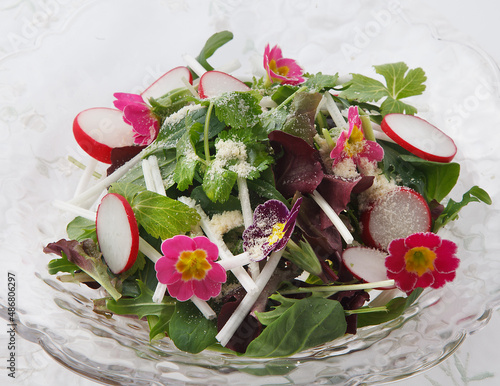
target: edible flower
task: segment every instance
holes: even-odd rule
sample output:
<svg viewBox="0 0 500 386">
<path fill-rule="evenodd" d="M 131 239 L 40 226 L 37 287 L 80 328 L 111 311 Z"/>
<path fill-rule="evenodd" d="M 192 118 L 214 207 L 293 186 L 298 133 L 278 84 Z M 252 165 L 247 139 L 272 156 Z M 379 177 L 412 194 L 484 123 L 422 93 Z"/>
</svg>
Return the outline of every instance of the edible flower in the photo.
<svg viewBox="0 0 500 386">
<path fill-rule="evenodd" d="M 226 271 L 215 261 L 218 257 L 218 247 L 205 236 L 200 236 L 192 238 L 184 235 L 178 235 L 168 239 L 164 240 L 161 247 L 163 255 L 155 264 L 156 275 L 159 282 L 165 284 L 170 295 L 180 301 L 185 301 L 190 299 L 193 295 L 205 301 L 212 297 L 216 297 L 221 292 L 221 284 L 227 280 Z"/>
<path fill-rule="evenodd" d="M 459 260 L 455 255 L 458 246 L 453 242 L 448 240 L 442 239 L 437 235 L 431 232 L 425 233 L 416 233 L 404 238 L 395 239 L 389 244 L 388 249 L 389 254 L 386 258 L 385 263 L 387 270 L 387 278 L 395 280 L 395 285 L 404 292 L 409 293 L 416 288 L 424 288 L 428 287 L 439 288 L 443 286 L 454 279 L 459 265 Z"/>
<path fill-rule="evenodd" d="M 333 160 L 333 166 L 347 158 L 351 158 L 355 164 L 359 166 L 361 159 L 365 157 L 368 161 L 377 162 L 382 160 L 384 155 L 383 148 L 376 142 L 365 139 L 362 128 L 362 124 L 357 106 L 351 106 L 348 111 L 348 119 L 349 127 L 348 131 L 343 131 L 340 135 L 335 146 L 329 155 Z"/>
<path fill-rule="evenodd" d="M 115 93 L 114 96 L 116 99 L 114 102 L 114 106 L 123 112 L 123 117 L 124 121 L 132 126 L 134 133 L 134 143 L 141 146 L 147 146 L 155 140 L 159 131 L 159 123 L 156 117 L 152 113 L 150 108 L 144 101 L 141 95 L 126 93 Z"/>
<path fill-rule="evenodd" d="M 295 60 L 283 57 L 281 49 L 277 45 L 272 48 L 272 50 L 268 43 L 265 48 L 263 64 L 267 74 L 266 84 L 269 85 L 275 81 L 276 81 L 282 84 L 296 85 L 305 81 L 302 76 L 304 70 L 299 66 Z"/>
<path fill-rule="evenodd" d="M 261 204 L 255 209 L 253 217 L 253 224 L 243 231 L 243 249 L 250 254 L 250 259 L 254 261 L 258 261 L 263 259 L 273 251 L 279 251 L 285 247 L 293 232 L 299 211 L 302 198 L 298 198 L 290 211 L 282 201 L 272 199 L 267 201 L 263 204 Z"/>
</svg>

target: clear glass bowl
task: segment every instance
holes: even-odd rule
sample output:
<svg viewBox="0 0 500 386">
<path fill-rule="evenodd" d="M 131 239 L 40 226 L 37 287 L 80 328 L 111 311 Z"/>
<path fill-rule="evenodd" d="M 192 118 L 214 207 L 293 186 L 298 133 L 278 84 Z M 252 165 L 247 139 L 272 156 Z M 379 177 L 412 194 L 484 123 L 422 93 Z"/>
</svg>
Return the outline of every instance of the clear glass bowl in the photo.
<svg viewBox="0 0 500 386">
<path fill-rule="evenodd" d="M 30 37 L 19 31 L 23 46 L 3 45 L 0 63 L 2 154 L 0 211 L 2 215 L 2 266 L 16 275 L 18 335 L 39 345 L 58 362 L 83 376 L 105 383 L 135 385 L 201 383 L 241 385 L 256 384 L 369 384 L 401 379 L 431 368 L 448 357 L 470 333 L 484 326 L 500 302 L 499 186 L 497 178 L 500 105 L 498 83 L 500 72 L 487 55 L 463 41 L 421 10 L 415 1 L 403 4 L 378 1 L 184 1 L 168 0 L 149 2 L 108 0 L 99 2 L 82 0 L 70 5 L 60 0 L 49 18 Z M 459 219 L 441 233 L 458 243 L 461 263 L 456 280 L 441 290 L 427 291 L 403 316 L 380 326 L 360 329 L 359 333 L 283 359 L 251 359 L 208 351 L 195 355 L 180 352 L 167 340 L 150 343 L 144 321 L 116 316 L 110 318 L 93 312 L 93 301 L 102 294 L 82 286 L 60 282 L 46 272 L 46 263 L 52 258 L 42 253 L 44 244 L 65 236 L 64 227 L 71 216 L 52 207 L 51 201 L 71 199 L 81 172 L 67 160 L 68 155 L 86 163 L 88 159 L 73 140 L 71 126 L 74 116 L 86 107 L 111 106 L 114 91 L 133 92 L 144 88 L 165 71 L 182 63 L 182 53 L 197 54 L 208 36 L 220 29 L 230 29 L 236 37 L 211 59 L 214 67 L 238 58 L 242 64 L 236 75 L 262 74 L 261 61 L 264 44 L 280 44 L 286 56 L 296 58 L 307 71 L 346 74 L 356 71 L 374 77 L 372 65 L 400 61 L 427 71 L 427 92 L 411 101 L 419 108 L 419 113 L 453 137 L 459 149 L 455 160 L 462 165 L 461 180 L 450 196 L 456 200 L 474 184 L 487 189 L 495 203 L 491 206 L 473 203 L 462 211 Z M 8 319 L 5 291 L 0 292 L 0 316 Z"/>
</svg>

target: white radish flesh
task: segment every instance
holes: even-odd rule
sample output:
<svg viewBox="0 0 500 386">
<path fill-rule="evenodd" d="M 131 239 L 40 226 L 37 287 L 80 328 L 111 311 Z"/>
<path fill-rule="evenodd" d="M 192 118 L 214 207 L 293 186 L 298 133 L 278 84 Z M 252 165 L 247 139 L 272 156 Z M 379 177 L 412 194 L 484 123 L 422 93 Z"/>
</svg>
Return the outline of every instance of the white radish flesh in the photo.
<svg viewBox="0 0 500 386">
<path fill-rule="evenodd" d="M 350 247 L 343 251 L 342 257 L 344 264 L 349 271 L 358 279 L 368 283 L 384 281 L 387 280 L 387 271 L 385 265 L 385 260 L 387 253 L 379 250 L 366 247 Z"/>
<path fill-rule="evenodd" d="M 76 140 L 82 149 L 95 159 L 104 163 L 111 164 L 111 152 L 113 148 L 129 146 L 134 145 L 134 133 L 131 125 L 124 122 L 123 117 L 123 113 L 119 110 L 111 108 L 102 108 L 98 107 L 85 110 L 79 113 L 75 118 L 73 124 L 73 132 Z"/>
<path fill-rule="evenodd" d="M 178 88 L 184 88 L 185 86 L 183 79 L 184 77 L 191 85 L 192 81 L 192 76 L 190 70 L 186 67 L 180 66 L 172 69 L 159 78 L 145 90 L 140 94 L 146 102 L 151 98 L 158 98 L 164 95 L 169 92 Z"/>
<path fill-rule="evenodd" d="M 201 98 L 208 98 L 218 96 L 226 92 L 243 91 L 241 92 L 248 91 L 250 88 L 246 84 L 242 82 L 238 79 L 226 73 L 218 71 L 210 71 L 205 73 L 201 76 L 198 91 Z"/>
<path fill-rule="evenodd" d="M 414 233 L 430 231 L 431 225 L 431 215 L 430 210 L 425 200 L 420 194 L 413 190 L 405 187 L 399 187 L 374 202 L 361 216 L 362 234 L 363 240 L 368 246 L 385 250 L 391 241 L 398 238 L 404 238 Z"/>
<path fill-rule="evenodd" d="M 102 199 L 97 211 L 96 220 L 96 229 L 99 246 L 107 265 L 114 274 L 118 274 L 124 272 L 133 266 L 137 257 L 139 246 L 139 235 L 138 226 L 131 206 L 123 196 L 113 193 L 109 193 Z"/>
<path fill-rule="evenodd" d="M 409 152 L 425 160 L 437 162 L 450 162 L 454 157 L 457 151 L 457 148 L 453 140 L 439 129 L 423 119 L 415 116 L 404 114 L 395 113 L 386 115 L 381 124 L 381 128 L 386 135 Z"/>
</svg>

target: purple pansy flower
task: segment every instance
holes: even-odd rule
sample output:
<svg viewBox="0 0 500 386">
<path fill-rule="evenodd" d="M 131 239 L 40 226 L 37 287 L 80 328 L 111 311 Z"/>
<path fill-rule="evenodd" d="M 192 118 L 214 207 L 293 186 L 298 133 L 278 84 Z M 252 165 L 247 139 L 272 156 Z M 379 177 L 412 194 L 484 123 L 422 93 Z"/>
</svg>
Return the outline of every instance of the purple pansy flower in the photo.
<svg viewBox="0 0 500 386">
<path fill-rule="evenodd" d="M 299 211 L 302 198 L 298 198 L 290 211 L 280 200 L 269 200 L 257 207 L 254 212 L 253 220 L 253 224 L 244 231 L 242 236 L 244 250 L 249 253 L 252 260 L 257 261 L 264 259 L 269 254 L 273 251 L 278 251 L 285 247 L 293 232 Z"/>
<path fill-rule="evenodd" d="M 116 99 L 114 102 L 114 106 L 123 112 L 123 117 L 124 121 L 132 126 L 134 133 L 134 143 L 143 146 L 147 146 L 155 140 L 159 131 L 159 123 L 157 118 L 153 115 L 149 106 L 144 101 L 141 95 L 126 93 L 115 93 L 114 96 Z"/>
</svg>

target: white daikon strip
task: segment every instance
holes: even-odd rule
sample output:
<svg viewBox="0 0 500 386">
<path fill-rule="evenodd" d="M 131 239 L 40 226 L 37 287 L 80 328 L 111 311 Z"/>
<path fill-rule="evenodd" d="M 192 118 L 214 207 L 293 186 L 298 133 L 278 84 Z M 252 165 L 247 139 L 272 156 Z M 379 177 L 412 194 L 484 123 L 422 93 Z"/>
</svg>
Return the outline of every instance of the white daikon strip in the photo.
<svg viewBox="0 0 500 386">
<path fill-rule="evenodd" d="M 332 97 L 331 93 L 325 92 L 327 93 L 324 93 L 325 102 L 325 106 L 327 110 L 334 122 L 337 127 L 342 128 L 346 128 L 346 121 L 335 102 Z"/>
<path fill-rule="evenodd" d="M 200 77 L 207 71 L 195 58 L 190 55 L 186 54 L 185 53 L 182 57 L 188 66 Z"/>
<path fill-rule="evenodd" d="M 74 197 L 80 194 L 88 185 L 92 176 L 95 171 L 98 162 L 95 158 L 91 157 L 89 157 L 89 161 L 86 166 L 82 175 L 79 181 L 76 189 L 74 195 Z"/>
<path fill-rule="evenodd" d="M 331 220 L 333 224 L 337 229 L 347 244 L 351 244 L 355 240 L 343 222 L 324 198 L 315 190 L 312 195 L 312 197 L 316 203 L 317 203 L 327 216 Z"/>
</svg>

